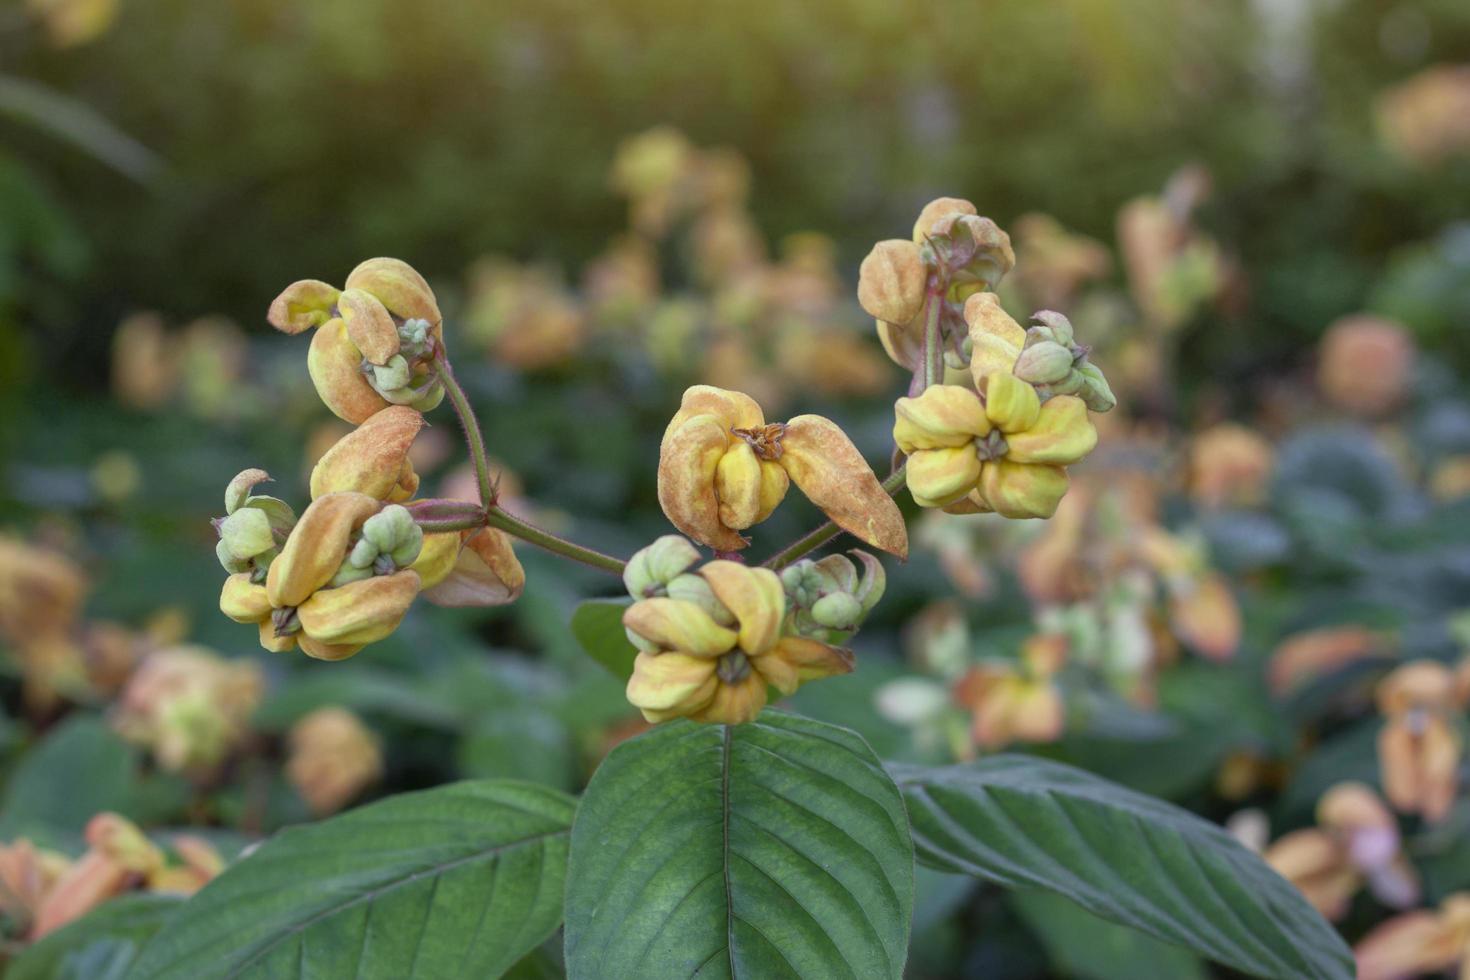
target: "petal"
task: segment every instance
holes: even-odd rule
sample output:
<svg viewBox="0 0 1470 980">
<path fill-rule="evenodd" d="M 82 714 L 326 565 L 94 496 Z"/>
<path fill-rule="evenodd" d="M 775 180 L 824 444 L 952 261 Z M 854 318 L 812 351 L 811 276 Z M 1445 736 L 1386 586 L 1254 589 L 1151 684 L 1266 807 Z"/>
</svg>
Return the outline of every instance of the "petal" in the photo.
<svg viewBox="0 0 1470 980">
<path fill-rule="evenodd" d="M 878 319 L 876 326 L 880 342 L 890 359 L 900 366 L 912 370 L 916 368 L 922 356 L 922 324 L 911 323 L 903 325 L 893 324 Z"/>
<path fill-rule="evenodd" d="M 773 656 L 794 670 L 798 684 L 820 679 L 851 673 L 855 666 L 854 657 L 850 650 L 805 638 L 789 636 L 782 638 L 770 656 L 760 658 L 760 669 L 765 670 L 767 663 Z M 776 685 L 784 693 L 791 693 Z"/>
<path fill-rule="evenodd" d="M 760 471 L 761 479 L 759 505 L 754 523 L 760 523 L 769 517 L 784 498 L 789 488 L 790 479 L 787 473 L 777 462 L 761 461 Z"/>
<path fill-rule="evenodd" d="M 333 316 L 332 312 L 340 292 L 329 284 L 316 280 L 301 280 L 290 285 L 272 302 L 266 318 L 276 329 L 289 334 L 296 334 L 328 322 Z"/>
<path fill-rule="evenodd" d="M 924 507 L 942 507 L 952 505 L 963 499 L 977 487 L 981 473 L 981 460 L 972 444 L 962 447 L 924 450 L 913 453 L 906 463 L 906 482 L 915 502 Z"/>
<path fill-rule="evenodd" d="M 354 491 L 385 501 L 399 491 L 406 469 L 411 475 L 408 459 L 409 449 L 425 421 L 420 413 L 404 406 L 391 406 L 374 414 L 353 431 L 336 442 L 318 461 L 312 472 L 310 480 L 311 496 L 315 498 L 331 492 Z"/>
<path fill-rule="evenodd" d="M 970 443 L 974 438 L 987 436 L 992 429 L 985 407 L 976 393 L 958 385 L 934 385 L 915 398 L 901 397 L 895 402 L 895 423 L 892 435 L 900 450 L 907 454 L 920 450 L 958 447 Z"/>
<path fill-rule="evenodd" d="M 690 714 L 691 720 L 706 723 L 735 725 L 754 721 L 767 702 L 766 684 L 757 672 L 751 671 L 743 680 L 735 684 L 719 683 L 708 705 Z"/>
<path fill-rule="evenodd" d="M 420 318 L 429 322 L 437 330 L 443 320 L 433 292 L 420 274 L 405 262 L 392 258 L 374 258 L 362 262 L 348 276 L 345 285 L 347 289 L 360 289 L 374 296 L 391 314 L 402 319 Z"/>
<path fill-rule="evenodd" d="M 363 645 L 383 639 L 397 628 L 420 589 L 420 580 L 415 572 L 405 570 L 389 575 L 375 576 L 334 588 L 320 589 L 297 608 L 303 633 L 317 643 L 332 645 Z"/>
<path fill-rule="evenodd" d="M 639 653 L 635 659 L 633 672 L 627 684 L 626 695 L 629 702 L 643 711 L 650 721 L 661 721 L 673 716 L 700 709 L 709 703 L 719 683 L 716 673 L 716 662 L 712 659 L 694 657 L 675 652 L 656 653 Z"/>
<path fill-rule="evenodd" d="M 1004 459 L 985 462 L 981 470 L 979 488 L 980 494 L 994 511 L 1008 518 L 1050 518 L 1069 486 L 1066 472 L 1062 467 L 1023 464 Z"/>
<path fill-rule="evenodd" d="M 380 502 L 361 493 L 343 492 L 324 495 L 310 505 L 290 534 L 280 555 L 272 562 L 267 576 L 266 587 L 272 606 L 278 608 L 298 606 L 334 577 L 344 558 L 352 535 L 366 520 L 380 509 Z"/>
<path fill-rule="evenodd" d="M 739 551 L 750 543 L 720 521 L 720 504 L 715 485 L 718 466 L 730 443 L 727 425 L 713 414 L 700 414 L 687 419 L 666 433 L 661 446 L 658 473 L 658 498 L 664 513 L 679 530 L 696 541 L 722 551 Z"/>
<path fill-rule="evenodd" d="M 298 635 L 301 651 L 316 659 L 326 661 L 337 661 L 349 658 L 354 655 L 362 649 L 363 644 L 329 644 L 316 640 L 303 633 Z"/>
<path fill-rule="evenodd" d="M 299 634 L 290 634 L 277 636 L 274 631 L 274 625 L 269 617 L 259 620 L 258 627 L 259 642 L 262 648 L 270 652 L 278 653 L 287 652 L 295 648 Z"/>
<path fill-rule="evenodd" d="M 839 526 L 868 544 L 902 558 L 907 558 L 908 544 L 906 525 L 895 503 L 879 482 L 860 453 L 839 427 L 828 419 L 815 415 L 803 415 L 790 420 L 782 440 L 783 453 L 779 461 L 797 487 Z"/>
<path fill-rule="evenodd" d="M 252 582 L 248 572 L 228 576 L 223 586 L 220 599 L 220 610 L 228 617 L 238 623 L 256 623 L 268 618 L 272 609 L 265 587 L 260 584 Z"/>
<path fill-rule="evenodd" d="M 735 631 L 720 626 L 699 606 L 692 602 L 661 597 L 638 600 L 625 611 L 622 622 L 625 626 L 663 649 L 705 658 L 713 658 L 729 651 L 735 646 L 737 638 Z"/>
<path fill-rule="evenodd" d="M 665 441 L 674 429 L 690 418 L 703 415 L 712 415 L 718 419 L 726 431 L 736 428 L 759 428 L 765 425 L 764 416 L 758 404 L 749 396 L 741 392 L 704 385 L 696 385 L 688 388 L 683 394 L 680 407 L 666 429 Z"/>
<path fill-rule="evenodd" d="M 375 297 L 364 290 L 349 288 L 340 295 L 338 302 L 340 314 L 346 325 L 349 338 L 367 360 L 376 365 L 384 365 L 399 351 L 400 343 L 396 326 L 386 307 Z"/>
<path fill-rule="evenodd" d="M 1024 430 L 1005 436 L 1009 449 L 1006 457 L 1015 462 L 1066 465 L 1080 461 L 1096 446 L 1098 439 L 1097 430 L 1090 421 L 1085 404 L 1074 396 L 1055 396 L 1042 405 L 1034 424 Z M 992 389 L 999 376 L 991 378 Z"/>
<path fill-rule="evenodd" d="M 733 561 L 719 560 L 707 563 L 699 571 L 719 601 L 734 615 L 739 626 L 738 644 L 747 654 L 760 654 L 770 649 L 777 641 L 786 610 L 785 595 L 779 576 L 769 569 L 749 567 Z"/>
<path fill-rule="evenodd" d="M 989 292 L 980 292 L 968 297 L 964 307 L 964 318 L 969 327 L 969 336 L 972 346 L 971 375 L 978 390 L 983 390 L 986 377 L 994 373 L 1009 374 L 1012 370 L 1026 341 L 1026 331 L 1001 306 L 997 295 Z"/>
<path fill-rule="evenodd" d="M 434 601 L 428 593 L 446 579 L 454 569 L 462 544 L 462 532 L 453 531 L 424 534 L 419 556 L 409 567 L 420 576 L 422 589 L 429 600 Z"/>
<path fill-rule="evenodd" d="M 452 569 L 444 580 L 425 592 L 425 598 L 436 605 L 448 607 L 488 607 L 508 604 L 515 601 L 524 590 L 525 572 L 513 549 L 510 537 L 497 529 L 485 528 L 469 534 L 458 554 Z"/>
<path fill-rule="evenodd" d="M 912 235 L 914 241 L 921 244 L 931 235 L 948 233 L 955 218 L 964 215 L 974 215 L 978 213 L 974 203 L 964 199 L 948 197 L 940 197 L 925 205 L 915 223 Z"/>
<path fill-rule="evenodd" d="M 361 370 L 362 354 L 348 336 L 345 323 L 340 319 L 333 319 L 317 330 L 313 337 L 308 354 L 308 369 L 319 395 L 330 410 L 339 417 L 354 424 L 360 423 L 390 404 L 370 386 Z"/>
<path fill-rule="evenodd" d="M 747 443 L 737 440 L 730 443 L 718 462 L 715 477 L 715 490 L 718 501 L 720 522 L 727 527 L 737 530 L 742 530 L 754 524 L 761 509 L 763 484 L 761 462 Z"/>
<path fill-rule="evenodd" d="M 990 375 L 984 384 L 986 411 L 988 418 L 1007 435 L 1014 433 L 1023 435 L 1037 424 L 1042 407 L 1035 387 L 1009 373 L 995 373 Z"/>
</svg>

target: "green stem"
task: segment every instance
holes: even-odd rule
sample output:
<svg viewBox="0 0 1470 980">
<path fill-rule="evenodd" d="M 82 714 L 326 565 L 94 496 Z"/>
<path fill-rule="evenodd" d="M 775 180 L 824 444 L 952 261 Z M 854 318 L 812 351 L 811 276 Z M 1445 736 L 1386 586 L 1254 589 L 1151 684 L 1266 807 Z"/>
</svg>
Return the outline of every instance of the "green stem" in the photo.
<svg viewBox="0 0 1470 980">
<path fill-rule="evenodd" d="M 449 399 L 464 428 L 481 500 L 485 510 L 483 515 L 465 519 L 462 529 L 484 526 L 494 527 L 550 552 L 617 575 L 622 575 L 625 563 L 619 559 L 568 541 L 534 526 L 511 515 L 496 505 L 496 488 L 490 477 L 488 459 L 482 433 L 477 419 L 465 393 L 458 383 L 442 349 L 435 353 L 434 363 Z M 458 521 L 444 521 L 445 525 L 462 523 Z M 446 526 L 435 530 L 452 529 Z"/>
<path fill-rule="evenodd" d="M 571 542 L 543 530 L 510 514 L 493 505 L 487 509 L 484 523 L 530 543 L 545 550 L 616 575 L 623 574 L 625 562 L 617 558 Z"/>
<path fill-rule="evenodd" d="M 926 304 L 926 316 L 923 343 L 923 381 L 925 389 L 943 383 L 944 373 L 943 350 L 941 340 L 940 323 L 943 307 L 943 295 L 930 289 Z"/>
<path fill-rule="evenodd" d="M 415 521 L 424 533 L 433 533 L 456 532 L 484 527 L 487 523 L 483 512 L 470 517 L 435 519 L 426 519 Z"/>
<path fill-rule="evenodd" d="M 464 429 L 469 452 L 475 471 L 481 504 L 488 508 L 493 507 L 495 500 L 495 488 L 490 478 L 488 458 L 482 433 L 477 419 L 464 391 L 457 381 L 441 346 L 436 352 L 433 361 L 448 397 Z"/>
<path fill-rule="evenodd" d="M 829 520 L 794 542 L 764 562 L 762 566 L 778 571 L 800 559 L 839 535 L 843 529 Z M 883 490 L 891 496 L 895 496 L 905 483 L 905 467 L 901 465 L 882 482 Z"/>
</svg>

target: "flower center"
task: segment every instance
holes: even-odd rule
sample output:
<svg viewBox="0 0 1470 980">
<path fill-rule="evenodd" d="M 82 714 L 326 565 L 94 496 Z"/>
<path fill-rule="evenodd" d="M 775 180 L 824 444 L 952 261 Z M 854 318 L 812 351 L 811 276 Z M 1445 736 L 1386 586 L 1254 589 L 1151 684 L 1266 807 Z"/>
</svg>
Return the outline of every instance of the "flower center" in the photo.
<svg viewBox="0 0 1470 980">
<path fill-rule="evenodd" d="M 751 670 L 750 662 L 744 652 L 736 650 L 719 657 L 716 670 L 717 676 L 726 684 L 737 684 L 745 680 Z"/>
<path fill-rule="evenodd" d="M 1008 446 L 1000 430 L 992 430 L 986 437 L 974 439 L 974 443 L 977 453 L 982 461 L 987 461 L 997 459 L 1007 454 Z"/>
<path fill-rule="evenodd" d="M 774 423 L 757 428 L 732 428 L 730 432 L 744 441 L 752 448 L 759 459 L 767 461 L 775 461 L 781 458 L 783 451 L 781 440 L 786 430 L 786 424 Z"/>
</svg>

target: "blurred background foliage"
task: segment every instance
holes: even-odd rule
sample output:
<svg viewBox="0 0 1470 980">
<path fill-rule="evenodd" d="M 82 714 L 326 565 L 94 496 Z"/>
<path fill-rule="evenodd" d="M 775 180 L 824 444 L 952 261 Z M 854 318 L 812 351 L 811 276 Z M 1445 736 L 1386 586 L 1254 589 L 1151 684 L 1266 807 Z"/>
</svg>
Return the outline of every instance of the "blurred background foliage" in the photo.
<svg viewBox="0 0 1470 980">
<path fill-rule="evenodd" d="M 447 312 L 446 339 L 516 502 L 537 521 L 623 556 L 670 529 L 653 496 L 657 438 L 687 383 L 750 389 L 773 417 L 814 408 L 838 420 L 881 471 L 903 373 L 887 362 L 853 296 L 857 264 L 875 240 L 903 235 L 926 200 L 960 194 L 1013 234 L 1020 262 L 1001 295 L 1018 320 L 1043 307 L 1067 311 L 1121 395 L 1098 450 L 1055 520 L 1045 525 L 925 517 L 913 525 L 914 553 L 857 642 L 859 672 L 802 689 L 793 707 L 858 729 L 885 758 L 944 762 L 1002 748 L 1041 752 L 1190 806 L 1262 849 L 1295 832 L 1351 833 L 1316 812 L 1321 797 L 1349 778 L 1388 794 L 1378 733 L 1403 721 L 1384 676 L 1422 659 L 1446 671 L 1433 715 L 1459 733 L 1470 688 L 1463 666 L 1470 573 L 1470 7 L 1457 0 L 994 0 L 906 5 L 875 0 L 438 4 L 385 0 L 28 0 L 0 5 L 0 507 L 1 835 L 81 854 L 88 819 L 112 809 L 164 837 L 186 827 L 227 857 L 245 840 L 357 800 L 468 776 L 517 776 L 577 790 L 609 746 L 640 727 L 617 678 L 583 654 L 567 625 L 579 599 L 618 591 L 608 579 L 521 548 L 529 585 L 518 603 L 492 612 L 416 609 L 395 635 L 342 665 L 260 654 L 251 631 L 220 616 L 212 518 L 227 480 L 247 465 L 270 470 L 284 498 L 304 501 L 309 467 L 342 431 L 310 389 L 301 342 L 268 331 L 265 307 L 293 279 L 339 280 L 367 255 L 399 255 L 427 274 Z M 1198 976 L 1202 963 L 1042 896 L 1012 897 L 927 872 L 916 917 L 915 976 Z M 1470 807 L 1423 813 L 1400 795 L 1398 830 L 1416 866 L 1412 903 L 1387 886 L 1313 898 L 1356 941 L 1405 904 L 1429 906 L 1470 885 Z M 457 428 L 442 408 L 417 443 L 415 464 L 434 493 L 464 485 Z M 1066 700 L 1064 730 L 1028 728 L 997 690 Z M 757 557 L 813 525 L 816 511 L 794 498 L 758 531 Z M 183 643 L 253 666 L 248 676 L 163 657 Z M 0 903 L 12 952 L 32 935 L 34 909 Z M 323 784 L 321 758 L 363 774 L 345 789 Z M 316 712 L 347 707 L 361 729 Z"/>
</svg>

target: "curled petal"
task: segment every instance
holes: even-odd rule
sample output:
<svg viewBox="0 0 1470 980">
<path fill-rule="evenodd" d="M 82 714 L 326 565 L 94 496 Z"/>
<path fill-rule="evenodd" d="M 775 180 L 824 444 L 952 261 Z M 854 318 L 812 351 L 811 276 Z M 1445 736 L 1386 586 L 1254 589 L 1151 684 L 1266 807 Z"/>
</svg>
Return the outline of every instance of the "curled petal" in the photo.
<svg viewBox="0 0 1470 980">
<path fill-rule="evenodd" d="M 396 326 L 386 307 L 375 297 L 364 290 L 349 288 L 340 295 L 338 302 L 340 314 L 346 325 L 349 338 L 367 360 L 376 365 L 385 365 L 399 350 L 400 344 Z"/>
<path fill-rule="evenodd" d="M 266 587 L 272 606 L 278 608 L 298 606 L 333 578 L 346 554 L 352 534 L 381 507 L 380 502 L 366 495 L 353 492 L 330 493 L 318 498 L 308 507 L 291 533 L 280 555 L 272 562 L 267 576 Z"/>
<path fill-rule="evenodd" d="M 983 390 L 985 378 L 994 373 L 1009 374 L 1018 360 L 1026 339 L 1025 329 L 1006 313 L 994 293 L 979 292 L 967 298 L 964 309 L 964 317 L 969 327 L 969 337 L 972 344 L 971 375 L 978 390 Z"/>
<path fill-rule="evenodd" d="M 329 284 L 316 280 L 301 280 L 290 285 L 272 302 L 267 315 L 268 321 L 277 329 L 288 334 L 296 334 L 328 322 L 333 316 L 333 310 L 340 292 Z"/>
<path fill-rule="evenodd" d="M 228 617 L 238 623 L 256 623 L 268 618 L 272 609 L 265 586 L 251 581 L 251 577 L 247 572 L 228 576 L 222 589 L 220 600 L 221 611 Z"/>
<path fill-rule="evenodd" d="M 820 679 L 851 673 L 855 665 L 853 653 L 849 650 L 806 638 L 788 636 L 782 638 L 769 657 L 761 658 L 761 669 L 765 669 L 765 662 L 773 657 L 779 660 L 793 670 L 797 684 Z M 772 681 L 773 685 L 784 693 L 792 693 Z"/>
<path fill-rule="evenodd" d="M 363 644 L 331 644 L 316 640 L 302 632 L 298 637 L 302 651 L 315 659 L 326 661 L 337 661 L 349 658 L 354 655 L 362 649 Z"/>
<path fill-rule="evenodd" d="M 735 725 L 753 722 L 767 702 L 766 684 L 758 673 L 752 669 L 741 681 L 731 684 L 722 683 L 718 684 L 708 705 L 688 716 L 693 720 L 706 723 Z"/>
<path fill-rule="evenodd" d="M 415 572 L 405 570 L 388 575 L 371 577 L 334 588 L 319 590 L 297 608 L 303 633 L 317 643 L 332 645 L 363 645 L 383 639 L 397 628 L 420 589 L 420 580 Z"/>
<path fill-rule="evenodd" d="M 979 488 L 980 494 L 994 511 L 1008 518 L 1048 518 L 1053 515 L 1068 487 L 1067 471 L 1058 466 L 1020 464 L 1003 458 L 984 463 L 981 470 Z"/>
<path fill-rule="evenodd" d="M 372 295 L 393 315 L 402 319 L 424 319 L 438 332 L 442 317 L 433 292 L 420 274 L 405 262 L 392 258 L 373 258 L 360 263 L 348 276 L 345 285 L 348 290 L 359 289 Z"/>
<path fill-rule="evenodd" d="M 432 588 L 425 590 L 425 598 L 437 605 L 448 607 L 486 607 L 510 604 L 521 595 L 525 582 L 524 570 L 513 549 L 510 537 L 497 529 L 482 528 L 468 534 L 448 576 Z"/>
<path fill-rule="evenodd" d="M 271 477 L 264 469 L 252 468 L 240 472 L 233 478 L 227 486 L 225 496 L 226 515 L 231 515 L 237 510 L 244 505 L 249 498 L 251 489 L 258 484 L 270 481 Z"/>
<path fill-rule="evenodd" d="M 389 404 L 369 383 L 361 372 L 362 354 L 348 336 L 345 323 L 340 319 L 333 319 L 319 328 L 313 336 L 308 355 L 308 369 L 319 395 L 330 410 L 339 417 L 354 424 L 360 424 Z"/>
<path fill-rule="evenodd" d="M 719 459 L 716 469 L 714 486 L 719 505 L 718 511 L 720 522 L 727 527 L 740 531 L 755 524 L 762 508 L 763 468 L 752 447 L 743 441 L 734 441 Z"/>
<path fill-rule="evenodd" d="M 972 444 L 957 448 L 947 448 L 916 451 L 909 457 L 906 468 L 906 482 L 915 502 L 924 507 L 945 507 L 953 505 L 966 498 L 976 487 L 980 479 L 982 463 Z"/>
<path fill-rule="evenodd" d="M 410 567 L 420 576 L 421 588 L 428 599 L 433 600 L 428 593 L 446 579 L 454 569 L 462 543 L 462 533 L 455 531 L 425 534 L 423 539 L 419 555 Z"/>
<path fill-rule="evenodd" d="M 930 236 L 948 233 L 956 219 L 964 215 L 978 215 L 977 209 L 972 202 L 961 198 L 942 197 L 934 200 L 925 205 L 915 223 L 912 236 L 914 241 L 921 244 Z"/>
<path fill-rule="evenodd" d="M 637 655 L 626 689 L 627 700 L 642 711 L 647 721 L 656 722 L 697 711 L 709 704 L 719 684 L 715 660 L 671 652 L 654 654 L 645 652 Z"/>
<path fill-rule="evenodd" d="M 731 650 L 737 642 L 737 633 L 716 623 L 703 608 L 693 602 L 662 597 L 638 600 L 624 612 L 623 625 L 660 648 L 703 658 L 713 658 Z"/>
<path fill-rule="evenodd" d="M 989 376 L 985 384 L 987 417 L 1006 435 L 1023 433 L 1037 425 L 1042 407 L 1035 388 L 1028 383 L 1009 373 L 996 373 Z"/>
<path fill-rule="evenodd" d="M 313 499 L 332 492 L 353 491 L 385 501 L 401 493 L 405 480 L 418 483 L 408 459 L 409 449 L 425 421 L 420 413 L 404 406 L 390 406 L 374 414 L 353 431 L 336 442 L 318 461 L 311 474 L 310 486 Z"/>
<path fill-rule="evenodd" d="M 779 576 L 769 569 L 749 567 L 733 561 L 717 560 L 705 564 L 699 572 L 708 583 L 715 596 L 734 616 L 739 626 L 738 645 L 748 654 L 756 655 L 769 650 L 778 639 L 786 608 L 784 591 Z"/>
<path fill-rule="evenodd" d="M 751 397 L 741 392 L 704 385 L 696 385 L 688 388 L 683 394 L 680 407 L 666 429 L 665 441 L 673 430 L 689 419 L 704 415 L 712 415 L 720 421 L 726 431 L 737 428 L 758 429 L 765 425 L 764 415 L 759 406 Z"/>
<path fill-rule="evenodd" d="M 1358 980 L 1401 980 L 1408 977 L 1438 974 L 1454 968 L 1462 959 L 1464 938 L 1444 917 L 1426 909 L 1397 916 L 1371 930 L 1355 947 Z"/>
<path fill-rule="evenodd" d="M 278 653 L 288 652 L 295 648 L 299 634 L 276 635 L 274 625 L 268 616 L 258 622 L 259 641 L 262 648 L 269 652 Z"/>
<path fill-rule="evenodd" d="M 915 318 L 923 309 L 927 273 L 918 244 L 905 240 L 888 240 L 877 243 L 861 264 L 858 291 L 859 303 L 865 311 L 879 320 L 903 324 Z"/>
<path fill-rule="evenodd" d="M 957 447 L 969 444 L 976 438 L 988 435 L 993 430 L 985 406 L 975 392 L 957 385 L 937 385 L 927 388 L 920 396 L 899 398 L 895 404 L 894 439 L 900 450 L 907 454 L 920 450 Z"/>
<path fill-rule="evenodd" d="M 661 446 L 658 474 L 658 498 L 664 513 L 679 530 L 694 540 L 722 551 L 737 551 L 747 546 L 748 541 L 720 521 L 720 504 L 715 483 L 718 466 L 729 445 L 728 426 L 713 414 L 700 414 L 687 419 L 667 431 Z"/>
<path fill-rule="evenodd" d="M 1006 440 L 1009 447 L 1008 458 L 1015 462 L 1066 465 L 1080 461 L 1097 446 L 1098 433 L 1089 418 L 1085 404 L 1075 396 L 1055 396 L 1042 406 L 1034 424 L 1026 430 L 1007 435 Z M 991 380 L 992 387 L 999 376 Z"/>
<path fill-rule="evenodd" d="M 799 489 L 839 526 L 868 544 L 902 558 L 907 558 L 908 546 L 906 525 L 895 503 L 883 488 L 855 446 L 835 423 L 818 415 L 802 415 L 788 422 L 782 442 L 784 451 L 779 462 Z"/>
<path fill-rule="evenodd" d="M 922 358 L 923 340 L 923 324 L 917 320 L 901 325 L 877 319 L 876 328 L 880 342 L 888 356 L 897 364 L 910 370 L 915 369 Z"/>
</svg>

